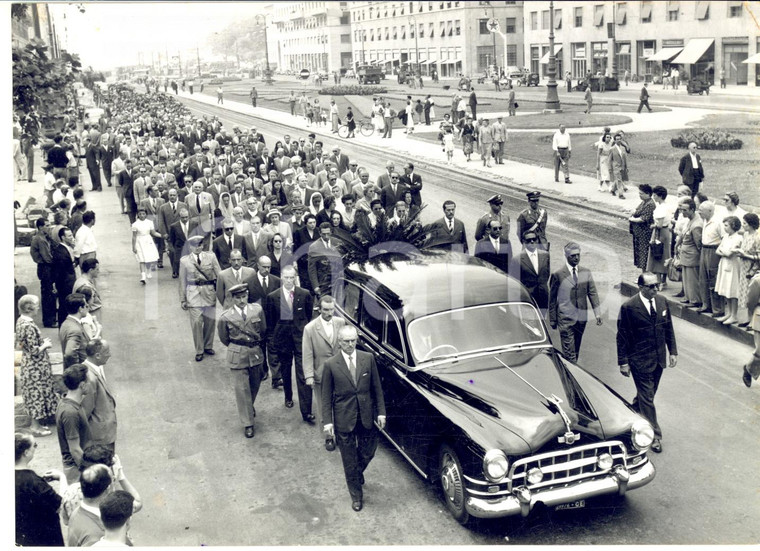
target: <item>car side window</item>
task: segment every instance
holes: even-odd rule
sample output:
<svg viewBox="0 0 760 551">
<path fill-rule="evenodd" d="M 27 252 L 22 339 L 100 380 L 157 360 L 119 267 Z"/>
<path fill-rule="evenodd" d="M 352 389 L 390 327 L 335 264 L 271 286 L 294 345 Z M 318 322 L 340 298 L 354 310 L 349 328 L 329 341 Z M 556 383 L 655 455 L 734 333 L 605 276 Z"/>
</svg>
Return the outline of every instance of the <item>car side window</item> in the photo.
<svg viewBox="0 0 760 551">
<path fill-rule="evenodd" d="M 385 313 L 385 337 L 384 342 L 388 348 L 400 358 L 403 358 L 403 348 L 400 330 L 397 322 L 393 316 L 388 312 Z"/>
<path fill-rule="evenodd" d="M 345 317 L 355 322 L 358 322 L 359 316 L 359 305 L 361 293 L 359 287 L 351 283 L 345 282 L 340 282 L 344 285 L 339 285 L 337 295 L 338 304 L 342 304 Z"/>
<path fill-rule="evenodd" d="M 364 329 L 379 341 L 382 335 L 385 311 L 374 296 L 364 293 L 361 303 L 361 319 L 360 326 Z"/>
</svg>

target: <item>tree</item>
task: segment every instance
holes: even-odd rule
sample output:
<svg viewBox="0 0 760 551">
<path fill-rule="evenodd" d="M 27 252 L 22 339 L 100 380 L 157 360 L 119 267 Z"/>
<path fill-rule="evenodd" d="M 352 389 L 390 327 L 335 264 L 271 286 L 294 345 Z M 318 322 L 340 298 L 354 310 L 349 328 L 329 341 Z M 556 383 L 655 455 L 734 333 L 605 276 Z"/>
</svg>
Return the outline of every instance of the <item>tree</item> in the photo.
<svg viewBox="0 0 760 551">
<path fill-rule="evenodd" d="M 46 119 L 62 114 L 65 108 L 74 102 L 71 85 L 76 79 L 81 67 L 78 56 L 63 52 L 59 58 L 50 58 L 47 46 L 39 40 L 33 40 L 22 48 L 14 47 L 12 51 L 13 81 L 13 107 L 22 116 L 28 115 L 34 111 L 38 113 L 44 124 Z M 37 129 L 37 133 L 32 136 L 35 141 L 39 138 Z"/>
</svg>

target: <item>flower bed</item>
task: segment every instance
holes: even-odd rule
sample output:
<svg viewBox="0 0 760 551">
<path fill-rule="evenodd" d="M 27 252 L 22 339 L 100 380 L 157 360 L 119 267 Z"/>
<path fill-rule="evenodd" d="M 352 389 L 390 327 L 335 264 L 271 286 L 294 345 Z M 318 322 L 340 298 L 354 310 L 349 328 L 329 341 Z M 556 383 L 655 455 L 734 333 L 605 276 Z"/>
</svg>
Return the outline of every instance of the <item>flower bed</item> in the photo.
<svg viewBox="0 0 760 551">
<path fill-rule="evenodd" d="M 741 149 L 743 144 L 742 140 L 736 138 L 727 132 L 716 129 L 698 129 L 694 130 L 687 130 L 680 133 L 678 137 L 670 139 L 672 147 L 686 149 L 691 142 L 696 143 L 698 149 L 709 150 L 732 150 Z"/>
<path fill-rule="evenodd" d="M 319 88 L 319 95 L 375 95 L 387 93 L 387 88 L 380 86 L 348 85 L 340 85 L 334 86 Z"/>
</svg>

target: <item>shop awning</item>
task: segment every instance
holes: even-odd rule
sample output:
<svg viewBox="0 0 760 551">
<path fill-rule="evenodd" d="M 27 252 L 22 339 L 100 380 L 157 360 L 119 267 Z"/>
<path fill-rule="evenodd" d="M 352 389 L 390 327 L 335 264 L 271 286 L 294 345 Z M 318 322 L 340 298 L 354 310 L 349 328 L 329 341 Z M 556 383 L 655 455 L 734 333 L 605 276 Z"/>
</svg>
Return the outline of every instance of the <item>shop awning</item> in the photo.
<svg viewBox="0 0 760 551">
<path fill-rule="evenodd" d="M 625 4 L 616 4 L 616 24 L 621 26 L 626 24 L 626 8 Z"/>
<path fill-rule="evenodd" d="M 749 64 L 760 64 L 760 53 L 757 53 L 742 62 L 742 63 Z"/>
<path fill-rule="evenodd" d="M 671 59 L 680 53 L 684 49 L 680 47 L 671 47 L 669 48 L 663 48 L 647 59 L 649 61 L 667 61 Z"/>
<path fill-rule="evenodd" d="M 450 59 L 442 62 L 442 63 L 447 64 L 454 64 L 459 63 L 463 60 L 459 59 Z"/>
<path fill-rule="evenodd" d="M 550 52 L 548 49 L 547 51 L 541 59 L 539 64 L 548 64 L 549 62 Z M 555 57 L 560 53 L 562 49 L 562 45 L 556 45 L 555 43 L 554 49 L 554 53 Z"/>
<path fill-rule="evenodd" d="M 630 55 L 630 44 L 625 43 L 627 44 L 620 44 L 618 55 Z"/>
<path fill-rule="evenodd" d="M 648 20 L 651 16 L 652 7 L 651 3 L 643 3 L 641 7 L 641 17 L 642 21 Z"/>
<path fill-rule="evenodd" d="M 701 38 L 697 39 L 691 39 L 679 56 L 674 59 L 671 63 L 678 64 L 693 64 L 699 61 L 699 60 L 713 43 L 715 39 L 709 38 Z"/>
<path fill-rule="evenodd" d="M 390 60 L 388 60 L 386 61 L 395 62 L 400 61 L 400 55 L 399 57 L 395 57 Z"/>
</svg>

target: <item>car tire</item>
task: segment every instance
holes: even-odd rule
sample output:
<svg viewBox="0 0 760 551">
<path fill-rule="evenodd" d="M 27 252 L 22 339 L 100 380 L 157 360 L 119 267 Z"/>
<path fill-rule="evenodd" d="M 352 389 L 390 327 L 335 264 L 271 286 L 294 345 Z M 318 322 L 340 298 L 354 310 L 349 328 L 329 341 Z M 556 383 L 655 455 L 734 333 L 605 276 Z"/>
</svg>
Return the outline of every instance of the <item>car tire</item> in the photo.
<svg viewBox="0 0 760 551">
<path fill-rule="evenodd" d="M 446 508 L 459 523 L 465 525 L 470 521 L 470 516 L 465 507 L 465 497 L 464 478 L 460 461 L 455 451 L 449 445 L 443 445 L 440 450 L 439 454 L 438 469 L 438 483 Z"/>
</svg>

